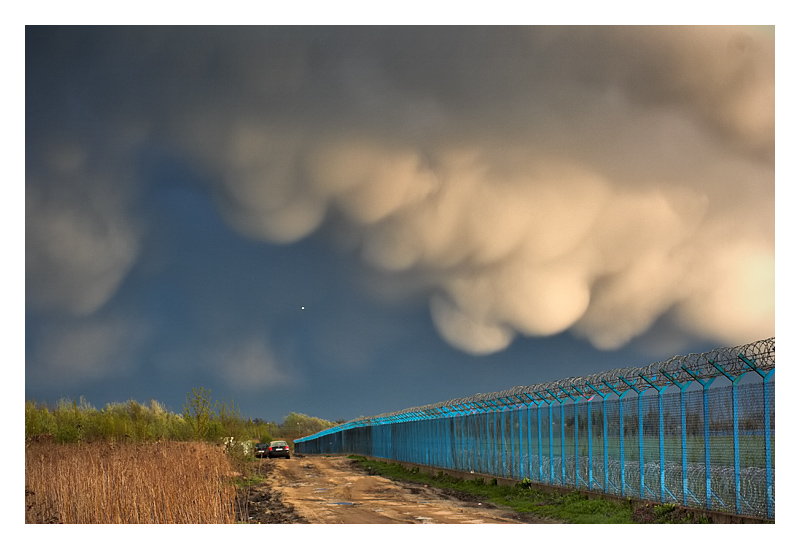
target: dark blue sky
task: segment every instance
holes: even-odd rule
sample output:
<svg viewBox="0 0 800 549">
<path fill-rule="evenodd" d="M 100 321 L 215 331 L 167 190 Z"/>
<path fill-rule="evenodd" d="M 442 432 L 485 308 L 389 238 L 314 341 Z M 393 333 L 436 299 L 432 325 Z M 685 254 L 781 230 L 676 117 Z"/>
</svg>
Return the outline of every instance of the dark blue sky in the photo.
<svg viewBox="0 0 800 549">
<path fill-rule="evenodd" d="M 293 411 L 333 420 L 373 415 L 470 395 L 630 366 L 775 336 L 774 38 L 771 28 L 375 28 L 185 28 L 27 27 L 25 35 L 26 215 L 25 396 L 41 402 L 82 396 L 98 408 L 109 402 L 155 399 L 178 413 L 190 388 L 203 386 L 219 401 L 235 401 L 245 415 L 276 421 Z"/>
</svg>

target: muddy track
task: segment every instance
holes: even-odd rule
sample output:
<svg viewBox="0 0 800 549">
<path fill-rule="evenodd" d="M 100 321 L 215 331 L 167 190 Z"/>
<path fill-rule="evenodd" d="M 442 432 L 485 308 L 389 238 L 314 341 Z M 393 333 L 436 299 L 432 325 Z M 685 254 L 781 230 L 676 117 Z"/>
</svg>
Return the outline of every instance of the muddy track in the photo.
<svg viewBox="0 0 800 549">
<path fill-rule="evenodd" d="M 264 460 L 263 471 L 267 479 L 263 485 L 250 489 L 244 522 L 257 523 L 362 524 L 505 524 L 531 522 L 530 518 L 525 518 L 455 491 L 447 491 L 423 485 L 394 481 L 367 473 L 348 458 L 340 456 L 294 456 L 290 459 Z"/>
<path fill-rule="evenodd" d="M 258 467 L 258 474 L 266 476 L 266 481 L 261 484 L 249 487 L 240 491 L 237 497 L 237 510 L 239 523 L 264 524 L 304 524 L 309 522 L 296 513 L 292 505 L 284 501 L 281 492 L 273 489 L 275 464 L 275 460 L 260 460 Z"/>
</svg>

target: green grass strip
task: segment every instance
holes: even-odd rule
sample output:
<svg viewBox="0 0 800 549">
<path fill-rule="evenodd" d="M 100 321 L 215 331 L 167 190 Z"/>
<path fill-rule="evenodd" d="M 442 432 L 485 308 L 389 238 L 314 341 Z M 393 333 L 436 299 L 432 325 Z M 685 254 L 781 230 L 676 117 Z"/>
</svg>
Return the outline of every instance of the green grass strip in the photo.
<svg viewBox="0 0 800 549">
<path fill-rule="evenodd" d="M 572 524 L 611 524 L 708 522 L 701 516 L 697 516 L 669 505 L 649 505 L 635 513 L 630 502 L 588 497 L 577 491 L 565 494 L 549 493 L 533 488 L 530 482 L 523 481 L 512 486 L 497 484 L 496 480 L 485 482 L 483 478 L 471 480 L 460 479 L 440 472 L 435 476 L 421 472 L 415 467 L 409 469 L 399 464 L 370 460 L 361 456 L 352 455 L 348 457 L 369 474 L 379 475 L 387 478 L 427 485 L 471 495 L 477 500 L 491 503 L 499 507 L 504 507 L 520 514 L 553 519 Z"/>
</svg>

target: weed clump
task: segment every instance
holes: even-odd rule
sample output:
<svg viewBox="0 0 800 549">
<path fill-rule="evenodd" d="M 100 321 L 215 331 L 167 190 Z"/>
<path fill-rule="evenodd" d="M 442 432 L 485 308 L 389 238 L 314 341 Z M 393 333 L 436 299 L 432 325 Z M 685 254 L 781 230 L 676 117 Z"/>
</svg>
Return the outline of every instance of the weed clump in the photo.
<svg viewBox="0 0 800 549">
<path fill-rule="evenodd" d="M 648 524 L 705 524 L 710 523 L 709 518 L 704 514 L 689 510 L 680 506 L 670 503 L 659 504 L 655 503 L 646 503 L 636 509 L 633 514 L 634 522 Z"/>
</svg>

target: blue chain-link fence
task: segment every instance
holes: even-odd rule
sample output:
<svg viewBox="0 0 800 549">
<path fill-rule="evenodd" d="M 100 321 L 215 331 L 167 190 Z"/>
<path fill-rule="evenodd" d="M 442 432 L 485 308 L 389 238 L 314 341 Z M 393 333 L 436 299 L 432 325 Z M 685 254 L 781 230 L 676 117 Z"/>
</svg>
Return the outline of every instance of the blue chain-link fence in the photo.
<svg viewBox="0 0 800 549">
<path fill-rule="evenodd" d="M 775 409 L 774 386 L 775 342 L 773 338 L 746 345 L 674 358 L 639 368 L 623 369 L 459 399 L 356 420 L 295 441 L 295 451 L 306 454 L 351 453 L 485 475 L 600 492 L 742 515 L 774 519 L 775 453 Z"/>
</svg>

